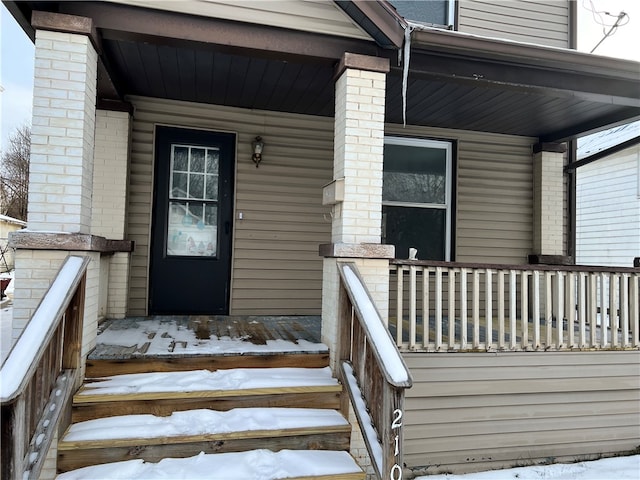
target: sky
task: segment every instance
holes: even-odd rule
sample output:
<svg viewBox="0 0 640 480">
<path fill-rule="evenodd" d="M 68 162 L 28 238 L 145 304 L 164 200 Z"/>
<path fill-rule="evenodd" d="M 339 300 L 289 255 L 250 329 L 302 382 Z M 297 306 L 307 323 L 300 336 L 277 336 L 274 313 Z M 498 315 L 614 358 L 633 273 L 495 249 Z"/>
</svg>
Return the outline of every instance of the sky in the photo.
<svg viewBox="0 0 640 480">
<path fill-rule="evenodd" d="M 4 149 L 10 133 L 23 124 L 31 124 L 31 101 L 33 86 L 33 45 L 2 4 L 0 11 L 0 149 Z M 578 0 L 578 50 L 588 52 L 595 46 L 610 28 L 599 25 L 598 21 L 609 26 L 613 25 L 618 14 L 623 11 L 628 14 L 620 27 L 597 48 L 596 54 L 625 58 L 640 61 L 640 2 L 636 0 Z M 598 12 L 609 12 L 614 18 L 603 13 L 593 14 L 590 10 Z"/>
</svg>

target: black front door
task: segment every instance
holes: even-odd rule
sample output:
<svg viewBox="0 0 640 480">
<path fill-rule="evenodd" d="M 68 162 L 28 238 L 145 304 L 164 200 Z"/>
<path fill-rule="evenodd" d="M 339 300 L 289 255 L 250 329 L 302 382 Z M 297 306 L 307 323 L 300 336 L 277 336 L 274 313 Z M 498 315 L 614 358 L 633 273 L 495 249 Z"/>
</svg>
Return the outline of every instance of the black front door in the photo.
<svg viewBox="0 0 640 480">
<path fill-rule="evenodd" d="M 149 314 L 228 314 L 233 206 L 233 177 L 235 153 L 235 134 L 156 126 L 155 159 L 154 203 L 152 218 L 149 309 Z"/>
</svg>

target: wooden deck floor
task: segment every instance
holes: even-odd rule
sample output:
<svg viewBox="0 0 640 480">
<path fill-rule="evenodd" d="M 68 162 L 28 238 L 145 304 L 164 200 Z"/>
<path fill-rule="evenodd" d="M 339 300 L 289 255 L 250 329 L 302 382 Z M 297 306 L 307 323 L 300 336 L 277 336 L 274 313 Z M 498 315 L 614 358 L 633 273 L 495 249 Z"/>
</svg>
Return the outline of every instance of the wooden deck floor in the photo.
<svg viewBox="0 0 640 480">
<path fill-rule="evenodd" d="M 280 349 L 288 352 L 317 351 L 327 350 L 321 343 L 320 336 L 321 320 L 319 316 L 155 316 L 153 317 L 133 317 L 122 319 L 108 319 L 99 324 L 96 347 L 90 355 L 89 359 L 116 359 L 137 358 L 145 356 L 165 356 L 211 354 L 265 353 L 276 352 Z"/>
</svg>

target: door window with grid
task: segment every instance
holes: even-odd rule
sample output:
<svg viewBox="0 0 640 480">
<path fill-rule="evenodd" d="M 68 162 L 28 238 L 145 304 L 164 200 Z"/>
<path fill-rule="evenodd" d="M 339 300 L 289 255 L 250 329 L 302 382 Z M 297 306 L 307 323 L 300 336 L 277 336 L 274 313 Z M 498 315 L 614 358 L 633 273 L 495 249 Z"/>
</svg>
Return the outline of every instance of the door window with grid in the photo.
<svg viewBox="0 0 640 480">
<path fill-rule="evenodd" d="M 218 253 L 217 231 L 218 215 L 219 148 L 171 144 L 171 160 L 166 254 L 173 256 L 199 256 L 216 257 Z"/>
</svg>

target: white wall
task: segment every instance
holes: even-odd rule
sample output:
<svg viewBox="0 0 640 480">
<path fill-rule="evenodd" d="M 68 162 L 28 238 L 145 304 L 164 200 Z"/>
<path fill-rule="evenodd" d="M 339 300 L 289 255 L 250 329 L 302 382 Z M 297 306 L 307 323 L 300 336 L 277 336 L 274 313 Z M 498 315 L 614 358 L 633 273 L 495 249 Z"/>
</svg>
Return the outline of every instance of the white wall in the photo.
<svg viewBox="0 0 640 480">
<path fill-rule="evenodd" d="M 592 265 L 633 266 L 633 257 L 640 257 L 640 145 L 636 145 L 606 158 L 601 159 L 577 169 L 576 236 L 576 260 L 578 264 Z"/>
</svg>

